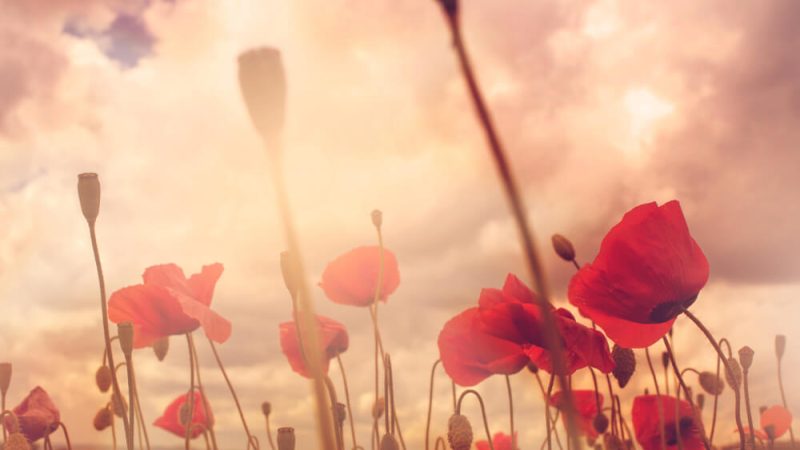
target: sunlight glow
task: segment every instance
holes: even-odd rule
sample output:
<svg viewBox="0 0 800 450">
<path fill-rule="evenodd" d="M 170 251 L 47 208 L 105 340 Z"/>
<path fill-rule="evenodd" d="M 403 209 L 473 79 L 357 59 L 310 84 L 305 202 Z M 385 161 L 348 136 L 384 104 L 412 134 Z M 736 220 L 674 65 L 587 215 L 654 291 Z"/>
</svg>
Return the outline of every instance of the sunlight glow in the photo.
<svg viewBox="0 0 800 450">
<path fill-rule="evenodd" d="M 631 138 L 640 142 L 648 140 L 657 122 L 670 114 L 674 111 L 674 105 L 656 95 L 650 90 L 646 88 L 634 88 L 626 91 L 623 101 L 629 117 L 629 122 Z"/>
</svg>

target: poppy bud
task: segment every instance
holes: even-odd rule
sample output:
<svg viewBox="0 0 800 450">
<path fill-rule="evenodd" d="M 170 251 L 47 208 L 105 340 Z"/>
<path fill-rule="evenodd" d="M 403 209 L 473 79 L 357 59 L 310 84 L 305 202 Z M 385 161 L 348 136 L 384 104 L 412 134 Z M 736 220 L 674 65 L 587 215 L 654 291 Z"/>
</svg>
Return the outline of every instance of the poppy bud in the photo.
<svg viewBox="0 0 800 450">
<path fill-rule="evenodd" d="M 271 403 L 267 401 L 263 401 L 261 405 L 261 409 L 264 416 L 268 417 L 271 413 Z"/>
<path fill-rule="evenodd" d="M 728 358 L 727 363 L 730 368 L 732 373 L 725 369 L 725 378 L 728 384 L 732 389 L 737 390 L 741 384 L 742 376 L 742 371 L 741 367 L 738 362 L 735 358 L 731 357 L 732 358 Z"/>
<path fill-rule="evenodd" d="M 286 86 L 286 80 L 280 51 L 274 48 L 263 47 L 249 50 L 239 55 L 238 60 L 239 69 L 238 73 L 240 86 L 246 106 L 255 127 L 264 139 L 268 141 L 273 141 L 277 139 L 283 128 L 285 120 Z"/>
<path fill-rule="evenodd" d="M 609 420 L 607 416 L 603 413 L 599 413 L 594 417 L 593 422 L 593 426 L 595 430 L 599 434 L 603 434 L 607 429 L 609 425 Z"/>
<path fill-rule="evenodd" d="M 346 405 L 339 402 L 333 407 L 334 413 L 334 417 L 336 421 L 340 425 L 344 423 L 347 417 L 346 410 Z"/>
<path fill-rule="evenodd" d="M 551 239 L 553 247 L 558 256 L 567 262 L 571 262 L 575 260 L 576 254 L 573 245 L 570 240 L 563 236 L 559 234 L 554 234 Z"/>
<path fill-rule="evenodd" d="M 94 224 L 99 213 L 100 199 L 101 189 L 97 173 L 83 173 L 78 175 L 78 191 L 80 204 L 82 212 L 85 218 L 90 224 Z"/>
<path fill-rule="evenodd" d="M 377 228 L 381 228 L 382 224 L 382 213 L 380 210 L 376 209 L 372 211 L 371 216 L 372 221 L 373 225 Z"/>
<path fill-rule="evenodd" d="M 633 350 L 621 347 L 615 344 L 613 348 L 611 356 L 615 363 L 615 367 L 612 371 L 613 376 L 617 379 L 620 388 L 624 388 L 631 378 L 635 371 L 636 365 L 636 360 Z"/>
<path fill-rule="evenodd" d="M 372 410 L 372 417 L 376 420 L 382 417 L 385 409 L 385 402 L 383 397 L 379 397 L 373 405 Z"/>
<path fill-rule="evenodd" d="M 531 373 L 536 374 L 538 373 L 539 369 L 537 365 L 532 362 L 528 362 L 527 367 L 527 368 Z"/>
<path fill-rule="evenodd" d="M 3 446 L 4 450 L 31 450 L 31 447 L 26 437 L 22 434 L 18 432 L 14 432 L 9 435 L 4 447 Z"/>
<path fill-rule="evenodd" d="M 134 333 L 133 326 L 131 322 L 122 322 L 117 325 L 118 331 L 118 336 L 121 348 L 126 358 L 130 358 L 132 354 L 133 346 Z"/>
<path fill-rule="evenodd" d="M 380 446 L 380 450 L 399 450 L 399 446 L 397 442 L 393 436 L 389 434 L 385 434 L 381 439 Z"/>
<path fill-rule="evenodd" d="M 753 361 L 754 351 L 749 346 L 745 346 L 740 348 L 738 352 L 741 365 L 742 369 L 747 372 L 751 366 Z"/>
<path fill-rule="evenodd" d="M 107 365 L 103 365 L 98 368 L 96 372 L 95 377 L 96 384 L 99 390 L 104 393 L 108 391 L 112 384 L 112 375 L 111 370 Z"/>
<path fill-rule="evenodd" d="M 669 353 L 665 351 L 666 352 L 662 352 L 661 356 L 662 366 L 665 370 L 668 368 L 670 364 L 670 360 Z"/>
<path fill-rule="evenodd" d="M 0 393 L 4 398 L 8 391 L 10 384 L 12 373 L 12 367 L 11 363 L 5 362 L 0 363 Z"/>
<path fill-rule="evenodd" d="M 158 339 L 154 342 L 152 346 L 154 352 L 156 356 L 159 361 L 163 361 L 168 353 L 169 347 L 169 336 Z"/>
<path fill-rule="evenodd" d="M 102 431 L 111 426 L 113 419 L 113 414 L 107 406 L 98 410 L 93 420 L 93 424 L 94 428 L 98 431 Z"/>
<path fill-rule="evenodd" d="M 117 396 L 116 393 L 112 395 L 112 406 L 114 414 L 119 417 L 123 417 L 126 413 L 128 407 L 127 402 L 124 396 Z"/>
<path fill-rule="evenodd" d="M 775 340 L 775 351 L 776 355 L 779 360 L 783 357 L 785 351 L 786 341 L 786 337 L 783 335 L 776 335 Z"/>
<path fill-rule="evenodd" d="M 290 252 L 286 251 L 280 253 L 281 271 L 284 283 L 291 296 L 294 297 L 299 289 L 299 282 L 297 274 L 296 261 Z"/>
<path fill-rule="evenodd" d="M 458 414 L 453 414 L 448 421 L 448 440 L 452 450 L 469 450 L 471 447 L 473 439 L 473 432 L 469 421 L 465 416 Z"/>
<path fill-rule="evenodd" d="M 699 410 L 702 410 L 704 406 L 705 400 L 705 396 L 703 393 L 699 393 L 696 397 L 696 403 Z"/>
<path fill-rule="evenodd" d="M 295 437 L 294 428 L 290 427 L 282 427 L 277 429 L 277 444 L 278 450 L 295 450 Z"/>
<path fill-rule="evenodd" d="M 718 377 L 714 374 L 710 372 L 705 371 L 700 373 L 699 378 L 699 383 L 705 392 L 711 395 L 716 396 L 721 395 L 724 390 L 724 382 Z"/>
</svg>

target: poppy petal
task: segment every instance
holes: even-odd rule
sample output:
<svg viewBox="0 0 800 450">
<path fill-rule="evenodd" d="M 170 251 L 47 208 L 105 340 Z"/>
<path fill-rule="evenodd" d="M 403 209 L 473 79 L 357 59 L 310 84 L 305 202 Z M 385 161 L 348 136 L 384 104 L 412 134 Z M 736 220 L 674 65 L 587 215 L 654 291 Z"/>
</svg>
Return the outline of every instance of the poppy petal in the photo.
<svg viewBox="0 0 800 450">
<path fill-rule="evenodd" d="M 354 249 L 338 257 L 329 264 L 323 273 L 320 285 L 328 298 L 336 303 L 357 306 L 368 306 L 373 303 L 378 283 L 381 261 L 383 262 L 383 272 L 379 300 L 384 301 L 395 291 L 399 284 L 399 272 L 396 257 L 390 250 L 376 246 L 367 246 Z"/>
<path fill-rule="evenodd" d="M 791 427 L 792 417 L 791 413 L 785 408 L 781 406 L 772 406 L 764 411 L 761 415 L 760 420 L 761 429 L 765 430 L 769 426 L 773 426 L 774 436 L 775 438 L 779 438 L 785 434 Z"/>
<path fill-rule="evenodd" d="M 181 303 L 175 295 L 161 286 L 144 284 L 126 287 L 114 292 L 108 302 L 108 317 L 114 323 L 131 322 L 134 326 L 134 348 L 140 348 L 150 346 L 156 339 L 172 335 L 188 333 L 198 328 L 200 324 L 197 320 L 185 314 Z"/>
</svg>

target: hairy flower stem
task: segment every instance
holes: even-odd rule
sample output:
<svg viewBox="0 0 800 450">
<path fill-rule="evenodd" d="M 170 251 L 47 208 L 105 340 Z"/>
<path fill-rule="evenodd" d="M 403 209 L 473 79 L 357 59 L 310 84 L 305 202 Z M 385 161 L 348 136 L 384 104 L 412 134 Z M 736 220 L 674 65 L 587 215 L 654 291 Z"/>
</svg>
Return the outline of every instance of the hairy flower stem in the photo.
<svg viewBox="0 0 800 450">
<path fill-rule="evenodd" d="M 462 73 L 474 105 L 475 111 L 482 126 L 508 201 L 517 226 L 522 248 L 534 286 L 534 290 L 538 293 L 536 300 L 542 315 L 544 342 L 550 353 L 554 373 L 558 374 L 559 382 L 564 400 L 564 408 L 569 438 L 574 442 L 576 450 L 582 450 L 582 443 L 579 432 L 576 412 L 571 391 L 566 378 L 566 364 L 561 341 L 549 300 L 550 297 L 545 275 L 528 221 L 523 201 L 514 179 L 499 137 L 495 130 L 492 118 L 484 100 L 472 68 L 462 36 L 459 15 L 456 7 L 452 10 L 445 9 L 445 14 Z"/>
<path fill-rule="evenodd" d="M 355 431 L 355 421 L 352 412 L 349 388 L 344 365 L 340 354 L 337 354 L 337 357 L 336 357 L 342 379 L 345 396 L 345 400 L 347 409 L 347 413 L 350 425 L 353 450 L 358 447 Z"/>
<path fill-rule="evenodd" d="M 94 222 L 88 222 L 91 242 L 95 263 L 99 284 L 102 321 L 104 334 L 105 350 L 108 356 L 109 367 L 114 368 L 115 366 L 112 348 L 108 320 L 107 301 L 104 277 L 98 247 Z M 123 414 L 122 421 L 126 439 L 127 450 L 133 450 L 132 443 L 132 431 L 127 417 Z M 115 370 L 112 370 L 112 388 L 114 393 L 118 398 L 122 398 L 118 380 Z"/>
<path fill-rule="evenodd" d="M 478 392 L 472 389 L 468 389 L 462 392 L 457 401 L 456 414 L 461 414 L 461 407 L 463 399 L 469 394 L 473 394 L 477 398 L 479 402 L 482 416 L 483 423 L 485 430 L 490 450 L 495 450 L 494 448 L 492 436 L 490 432 L 486 415 L 484 403 L 482 398 Z"/>
<path fill-rule="evenodd" d="M 112 448 L 113 450 L 117 450 L 116 424 L 115 426 L 116 420 L 112 410 L 111 417 L 111 426 L 112 444 Z M 110 404 L 108 407 L 111 408 Z"/>
<path fill-rule="evenodd" d="M 716 340 L 710 332 L 695 315 L 683 307 L 682 312 L 700 329 L 721 359 L 730 378 L 735 378 L 735 373 L 729 364 Z M 735 394 L 735 418 L 740 438 L 740 450 L 745 450 L 745 436 L 741 419 L 740 408 L 740 395 L 738 387 L 733 389 Z"/>
<path fill-rule="evenodd" d="M 200 392 L 203 405 L 207 417 L 211 410 L 204 388 L 201 378 L 201 372 L 195 344 L 191 333 L 187 333 L 190 349 L 193 355 L 193 362 L 194 362 L 197 380 L 197 387 Z M 211 440 L 213 450 L 218 450 L 218 446 L 213 424 L 209 422 L 207 429 L 208 434 Z"/>
<path fill-rule="evenodd" d="M 384 271 L 384 251 L 382 231 L 381 227 L 379 223 L 374 223 L 378 240 L 379 250 L 379 263 L 378 274 L 373 301 L 369 308 L 370 315 L 373 326 L 373 330 L 375 346 L 374 357 L 374 404 L 378 404 L 380 387 L 379 369 L 385 357 L 383 346 L 378 324 L 378 318 L 377 314 L 378 302 L 381 297 L 381 289 L 383 281 Z M 379 435 L 378 422 L 375 418 L 374 425 L 376 430 L 376 434 Z M 384 402 L 389 401 L 385 397 Z"/>
<path fill-rule="evenodd" d="M 129 404 L 128 412 L 129 416 L 128 419 L 130 426 L 132 429 L 130 435 L 126 438 L 128 439 L 127 444 L 129 448 L 134 448 L 134 437 L 133 429 L 135 426 L 135 392 L 136 390 L 134 382 L 133 371 L 132 355 L 125 355 L 126 363 L 128 392 Z"/>
<path fill-rule="evenodd" d="M 338 400 L 334 385 L 329 376 L 325 376 L 325 381 L 330 403 L 330 412 L 333 418 L 334 422 L 334 428 L 337 445 L 337 450 L 343 450 L 344 446 L 343 441 L 342 430 L 340 426 L 335 417 L 336 415 L 336 407 Z"/>
<path fill-rule="evenodd" d="M 451 378 L 451 390 L 452 396 L 453 410 L 454 414 L 456 410 L 457 398 L 457 390 L 455 382 Z"/>
<path fill-rule="evenodd" d="M 718 405 L 719 395 L 714 395 L 711 430 L 709 437 L 709 445 L 713 446 L 713 441 L 716 425 L 717 419 Z M 720 378 L 721 359 L 720 355 L 717 355 L 716 360 L 717 360 L 716 375 L 716 379 L 719 380 Z"/>
<path fill-rule="evenodd" d="M 510 429 L 512 444 L 512 450 L 517 450 L 517 445 L 515 433 L 514 414 L 513 398 L 511 384 L 509 375 L 505 375 L 505 378 L 507 391 L 509 407 L 510 425 Z"/>
<path fill-rule="evenodd" d="M 208 341 L 214 357 L 221 372 L 233 399 L 238 413 L 248 440 L 248 450 L 251 448 L 258 450 L 259 446 L 254 435 L 252 435 L 247 424 L 239 399 L 234 387 L 231 382 L 223 364 L 213 341 L 208 337 Z"/>
<path fill-rule="evenodd" d="M 749 434 L 750 436 L 750 443 L 752 448 L 755 449 L 755 436 L 752 413 L 751 408 L 749 390 L 749 384 L 748 380 L 749 376 L 749 368 L 743 366 L 743 372 L 742 372 L 745 406 L 749 429 L 751 430 Z"/>
<path fill-rule="evenodd" d="M 441 362 L 441 360 L 437 359 L 432 366 L 430 375 L 429 392 L 429 401 L 428 405 L 426 422 L 425 441 L 425 450 L 429 450 L 430 431 L 431 419 L 432 415 L 433 395 L 435 375 L 435 371 L 437 367 Z"/>
<path fill-rule="evenodd" d="M 269 420 L 269 415 L 266 415 L 265 418 L 266 433 L 267 433 L 268 440 L 271 450 L 276 450 L 274 442 L 271 431 L 271 428 Z"/>
<path fill-rule="evenodd" d="M 188 420 L 182 415 L 181 420 L 186 419 L 185 428 L 185 444 L 184 446 L 185 450 L 189 450 L 191 446 L 191 442 L 192 420 L 194 416 L 194 402 L 195 380 L 195 371 L 194 352 L 192 351 L 191 338 L 189 333 L 186 334 L 190 366 L 190 384 L 188 392 L 188 405 L 189 409 Z"/>
<path fill-rule="evenodd" d="M 657 397 L 657 409 L 659 417 L 660 438 L 661 444 L 661 450 L 666 450 L 665 421 L 665 414 L 659 386 L 657 376 L 652 363 L 650 355 L 649 348 L 645 347 L 645 351 L 646 357 L 650 371 L 652 376 Z"/>
<path fill-rule="evenodd" d="M 322 355 L 317 324 L 314 312 L 313 301 L 305 274 L 302 254 L 294 224 L 282 166 L 282 142 L 276 136 L 274 139 L 264 140 L 265 148 L 270 159 L 271 179 L 273 183 L 288 249 L 292 256 L 293 271 L 300 281 L 298 285 L 298 297 L 297 302 L 300 310 L 298 316 L 297 326 L 301 333 L 306 337 L 303 341 L 307 358 L 307 366 L 313 378 L 313 396 L 315 403 L 316 419 L 320 445 L 322 449 L 332 449 L 335 445 L 335 434 L 333 422 L 326 405 L 324 374 L 322 370 Z"/>
<path fill-rule="evenodd" d="M 63 423 L 64 422 L 58 422 L 58 426 L 62 431 L 64 436 L 66 448 L 66 450 L 72 450 L 71 442 L 70 439 L 68 431 L 66 427 Z"/>
<path fill-rule="evenodd" d="M 783 383 L 782 374 L 782 359 L 779 355 L 777 358 L 777 370 L 778 384 L 782 402 L 784 408 L 788 409 L 788 405 L 786 399 Z M 796 449 L 795 437 L 791 425 L 789 428 L 790 440 L 792 448 Z"/>
<path fill-rule="evenodd" d="M 588 366 L 592 379 L 595 396 L 596 409 L 598 414 L 601 412 L 602 406 L 601 408 L 600 395 L 597 380 L 596 374 L 591 366 Z M 612 414 L 612 434 L 616 435 L 615 431 L 615 427 L 613 419 L 613 411 Z M 614 405 L 612 400 L 612 407 Z M 613 397 L 610 399 L 613 400 Z"/>
<path fill-rule="evenodd" d="M 668 338 L 666 337 L 662 337 L 672 367 L 680 388 L 682 389 L 691 407 L 697 423 L 701 430 L 701 436 L 706 450 L 711 450 L 711 447 L 703 427 L 699 409 L 695 407 L 694 400 L 683 378 L 676 361 L 674 352 Z M 679 431 L 681 430 L 676 428 L 678 444 L 682 445 Z M 676 386 L 676 395 L 679 399 L 680 391 Z M 678 416 L 678 405 L 676 405 L 676 416 Z M 678 422 L 675 427 L 679 427 Z"/>
</svg>

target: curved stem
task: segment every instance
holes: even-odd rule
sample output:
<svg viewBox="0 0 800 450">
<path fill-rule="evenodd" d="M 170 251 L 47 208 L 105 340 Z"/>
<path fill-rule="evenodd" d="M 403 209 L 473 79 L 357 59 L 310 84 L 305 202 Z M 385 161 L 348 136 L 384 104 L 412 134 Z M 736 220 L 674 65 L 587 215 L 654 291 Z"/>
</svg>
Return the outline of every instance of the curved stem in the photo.
<svg viewBox="0 0 800 450">
<path fill-rule="evenodd" d="M 782 362 L 781 357 L 777 357 L 777 368 L 778 384 L 782 402 L 784 408 L 788 410 L 788 408 L 783 383 L 781 365 Z M 791 445 L 793 449 L 796 448 L 795 437 L 791 426 L 789 427 L 790 439 Z"/>
<path fill-rule="evenodd" d="M 435 374 L 436 367 L 440 364 L 441 360 L 437 359 L 434 363 L 431 369 L 430 377 L 429 390 L 429 401 L 428 405 L 426 422 L 425 441 L 425 450 L 429 450 L 429 445 L 430 429 L 432 413 L 433 397 Z"/>
<path fill-rule="evenodd" d="M 719 395 L 714 395 L 714 400 L 712 417 L 712 421 L 711 430 L 709 438 L 709 444 L 713 447 L 713 441 L 716 425 L 717 419 L 718 403 Z M 716 375 L 716 379 L 719 380 L 720 378 L 721 359 L 720 355 L 717 355 L 716 360 L 717 360 Z"/>
<path fill-rule="evenodd" d="M 505 378 L 507 390 L 509 407 L 510 425 L 510 429 L 512 446 L 512 450 L 516 450 L 517 448 L 515 429 L 514 418 L 514 411 L 512 390 L 509 375 L 505 375 Z"/>
<path fill-rule="evenodd" d="M 111 416 L 111 424 L 112 444 L 112 448 L 113 450 L 117 450 L 116 426 L 115 424 L 116 420 L 112 409 Z"/>
<path fill-rule="evenodd" d="M 750 436 L 750 443 L 752 448 L 755 449 L 755 435 L 752 415 L 750 402 L 748 377 L 749 373 L 749 369 L 743 367 L 743 381 L 745 404 L 749 428 L 751 430 L 749 434 Z"/>
<path fill-rule="evenodd" d="M 62 422 L 58 422 L 58 426 L 62 429 L 64 435 L 66 447 L 67 450 L 72 450 L 71 442 L 70 439 L 69 434 L 66 427 Z"/>
<path fill-rule="evenodd" d="M 674 373 L 677 378 L 680 387 L 683 391 L 686 397 L 688 402 L 691 406 L 697 422 L 701 428 L 701 434 L 706 450 L 711 450 L 710 444 L 706 436 L 704 427 L 702 427 L 702 422 L 699 411 L 695 406 L 694 401 L 677 365 L 673 349 L 668 340 L 667 337 L 662 337 L 671 364 L 673 368 Z M 677 438 L 680 445 L 681 444 L 680 429 L 677 429 Z M 680 390 L 676 387 L 676 394 L 680 395 Z M 676 410 L 677 412 L 678 405 L 676 405 Z M 678 423 L 675 427 L 679 427 Z M 687 369 L 692 370 L 697 371 L 693 369 Z"/>
<path fill-rule="evenodd" d="M 132 430 L 128 439 L 128 444 L 129 448 L 134 448 L 134 437 L 133 429 L 135 426 L 135 414 L 136 410 L 135 403 L 135 385 L 133 375 L 133 365 L 132 356 L 125 355 L 126 361 L 128 392 L 129 403 L 130 403 L 128 410 L 129 417 L 128 418 L 129 423 Z"/>
<path fill-rule="evenodd" d="M 490 432 L 486 415 L 484 403 L 482 398 L 478 392 L 472 389 L 465 390 L 460 396 L 457 403 L 456 414 L 460 414 L 462 402 L 465 396 L 469 394 L 473 394 L 477 398 L 479 402 L 484 426 L 490 450 L 495 450 L 494 447 L 491 433 Z"/>
<path fill-rule="evenodd" d="M 683 307 L 683 314 L 691 320 L 701 331 L 706 337 L 709 342 L 722 360 L 723 363 L 730 378 L 735 378 L 735 373 L 730 366 L 722 351 L 720 346 L 710 332 L 695 315 Z M 740 395 L 738 386 L 734 389 L 735 399 L 735 417 L 738 430 L 740 437 L 740 450 L 745 450 L 745 438 L 740 411 Z M 729 356 L 731 353 L 731 349 L 728 342 L 728 346 Z M 721 342 L 727 343 L 727 340 L 723 339 Z"/>
<path fill-rule="evenodd" d="M 193 358 L 195 366 L 197 381 L 197 386 L 201 395 L 201 400 L 207 415 L 211 411 L 201 378 L 201 372 L 195 344 L 191 333 L 187 334 L 189 340 L 190 350 L 193 354 Z M 218 444 L 217 444 L 215 431 L 212 423 L 209 423 L 207 427 L 207 431 L 210 438 L 213 450 L 218 450 Z"/>
<path fill-rule="evenodd" d="M 258 449 L 258 445 L 254 443 L 254 437 L 251 433 L 248 426 L 237 394 L 234 387 L 231 382 L 213 341 L 208 337 L 208 341 L 214 357 L 221 372 L 233 399 L 238 413 L 248 440 L 248 449 L 251 448 Z"/>
<path fill-rule="evenodd" d="M 343 450 L 343 441 L 342 430 L 340 424 L 337 419 L 336 408 L 337 408 L 338 400 L 336 392 L 333 383 L 327 375 L 325 381 L 329 397 L 330 405 L 330 410 L 333 418 L 335 435 L 337 443 L 337 450 Z"/>
<path fill-rule="evenodd" d="M 656 374 L 653 366 L 648 348 L 645 348 L 646 357 L 650 371 L 651 372 L 657 397 L 657 409 L 659 417 L 660 438 L 661 448 L 662 450 L 666 450 L 665 423 L 665 418 L 663 404 Z"/>
<path fill-rule="evenodd" d="M 433 450 L 441 450 L 447 450 L 446 444 L 444 438 L 440 436 L 438 436 L 435 442 L 435 449 Z"/>
<path fill-rule="evenodd" d="M 338 363 L 343 384 L 345 396 L 348 417 L 350 424 L 352 443 L 354 449 L 358 447 L 355 431 L 355 420 L 353 416 L 352 411 L 350 397 L 349 388 L 347 380 L 345 368 L 341 358 L 341 354 L 337 354 L 336 358 Z"/>
<path fill-rule="evenodd" d="M 554 419 L 551 426 L 550 413 L 550 401 L 555 378 L 551 373 L 546 394 L 545 399 L 546 421 L 548 422 L 547 433 L 547 446 L 548 450 L 552 449 L 552 436 L 551 432 L 556 428 Z"/>
<path fill-rule="evenodd" d="M 266 429 L 268 440 L 271 450 L 275 450 L 275 446 L 272 435 L 269 421 L 269 417 L 268 414 L 265 418 L 266 425 Z"/>
<path fill-rule="evenodd" d="M 188 393 L 189 417 L 183 417 L 180 419 L 186 419 L 185 430 L 185 445 L 184 443 L 185 450 L 189 450 L 191 446 L 190 440 L 191 440 L 193 416 L 194 416 L 194 402 L 195 380 L 195 370 L 194 353 L 191 344 L 191 338 L 189 333 L 186 334 L 187 340 L 187 346 L 189 355 L 190 369 L 190 385 Z"/>
</svg>

